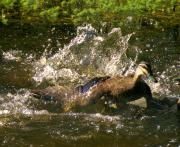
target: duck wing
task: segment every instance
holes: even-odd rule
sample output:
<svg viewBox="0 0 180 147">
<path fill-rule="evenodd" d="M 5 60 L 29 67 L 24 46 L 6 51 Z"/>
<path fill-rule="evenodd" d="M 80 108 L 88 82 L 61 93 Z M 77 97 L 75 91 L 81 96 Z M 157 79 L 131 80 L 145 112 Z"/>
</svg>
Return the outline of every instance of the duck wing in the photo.
<svg viewBox="0 0 180 147">
<path fill-rule="evenodd" d="M 104 77 L 96 77 L 88 81 L 86 84 L 78 86 L 76 89 L 79 93 L 84 93 L 88 92 L 90 88 L 100 83 L 101 82 L 103 82 L 110 78 L 110 76 L 106 76 Z"/>
</svg>

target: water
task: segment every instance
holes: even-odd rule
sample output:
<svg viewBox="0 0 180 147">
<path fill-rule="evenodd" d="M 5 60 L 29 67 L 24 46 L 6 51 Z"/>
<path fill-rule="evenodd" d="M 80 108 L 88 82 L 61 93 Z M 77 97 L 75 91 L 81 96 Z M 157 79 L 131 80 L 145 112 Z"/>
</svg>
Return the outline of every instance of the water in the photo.
<svg viewBox="0 0 180 147">
<path fill-rule="evenodd" d="M 137 63 L 142 60 L 150 61 L 159 82 L 155 84 L 150 83 L 151 88 L 155 97 L 171 97 L 175 99 L 180 97 L 180 88 L 174 79 L 179 76 L 180 56 L 179 58 L 180 48 L 179 36 L 174 35 L 173 29 L 163 27 L 161 28 L 143 27 L 132 32 L 122 33 L 121 28 L 110 28 L 108 32 L 98 31 L 89 24 L 84 26 L 80 26 L 76 29 L 69 27 L 63 27 L 61 28 L 52 26 L 48 28 L 11 28 L 13 29 L 1 28 L 0 48 L 2 52 L 0 67 L 0 140 L 1 146 L 93 146 L 180 146 L 180 141 L 179 137 L 180 133 L 180 116 L 175 107 L 173 106 L 164 110 L 148 110 L 135 106 L 130 105 L 126 108 L 117 114 L 112 114 L 97 112 L 62 113 L 58 105 L 51 102 L 47 103 L 34 99 L 30 94 L 30 89 L 47 87 L 49 85 L 72 85 L 76 86 L 85 82 L 89 79 L 95 76 L 126 74 L 133 71 Z"/>
</svg>

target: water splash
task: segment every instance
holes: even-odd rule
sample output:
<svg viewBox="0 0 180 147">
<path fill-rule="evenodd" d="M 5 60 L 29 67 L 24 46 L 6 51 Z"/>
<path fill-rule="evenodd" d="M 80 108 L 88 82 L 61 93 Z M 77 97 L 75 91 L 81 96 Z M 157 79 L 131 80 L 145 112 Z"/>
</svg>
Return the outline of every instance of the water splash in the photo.
<svg viewBox="0 0 180 147">
<path fill-rule="evenodd" d="M 31 59 L 35 58 L 31 55 L 27 59 L 27 64 L 29 61 L 33 61 L 32 65 L 33 67 L 34 74 L 32 78 L 37 86 L 48 81 L 48 85 L 53 84 L 53 85 L 60 84 L 66 84 L 72 83 L 76 85 L 83 83 L 88 79 L 94 76 L 115 75 L 126 75 L 130 72 L 134 72 L 134 69 L 136 65 L 140 51 L 137 47 L 133 49 L 135 54 L 133 58 L 131 58 L 126 55 L 129 48 L 128 42 L 131 37 L 134 33 L 123 36 L 120 28 L 113 28 L 108 34 L 100 35 L 98 33 L 91 25 L 81 26 L 77 28 L 77 35 L 66 45 L 61 49 L 59 45 L 59 51 L 51 56 L 47 50 L 51 48 L 51 44 L 47 44 L 47 48 L 39 60 L 34 61 Z M 42 113 L 39 111 L 34 110 L 28 106 L 30 106 L 29 102 L 30 92 L 22 89 L 17 91 L 17 94 L 10 93 L 5 95 L 1 95 L 1 101 L 0 114 L 16 113 L 31 114 Z M 170 86 L 162 83 L 156 84 L 151 84 L 151 86 L 153 93 L 157 93 L 161 96 L 162 95 L 170 95 Z M 159 73 L 161 79 L 158 81 L 162 81 L 165 83 L 169 83 L 169 76 L 165 75 L 169 71 L 165 71 L 165 73 Z M 11 58 L 4 54 L 4 58 L 16 60 L 16 55 L 19 53 L 13 52 L 11 54 L 15 58 Z M 48 39 L 48 42 L 51 42 L 51 39 Z"/>
<path fill-rule="evenodd" d="M 123 37 L 120 28 L 115 28 L 110 31 L 110 33 L 103 35 L 99 35 L 97 31 L 90 25 L 85 25 L 77 28 L 77 35 L 66 45 L 62 49 L 58 44 L 59 51 L 53 55 L 48 51 L 51 47 L 51 39 L 48 39 L 48 44 L 43 54 L 39 60 L 35 60 L 35 56 L 31 54 L 24 59 L 24 55 L 22 52 L 14 51 L 3 52 L 3 59 L 7 60 L 19 62 L 24 62 L 21 64 L 32 64 L 32 71 L 34 71 L 32 78 L 35 82 L 38 85 L 46 82 L 54 84 L 65 83 L 71 83 L 75 82 L 75 84 L 84 83 L 84 80 L 93 76 L 102 75 L 113 75 L 125 73 L 126 71 L 134 66 L 134 60 L 127 57 L 126 52 L 128 48 L 128 42 L 132 34 L 129 34 Z M 46 109 L 41 111 L 31 107 L 32 102 L 31 100 L 30 91 L 26 89 L 19 89 L 14 93 L 8 92 L 0 95 L 0 104 L 1 102 L 0 111 L 0 115 L 11 114 L 17 114 L 19 113 L 27 115 L 40 114 L 44 114 L 48 113 Z"/>
<path fill-rule="evenodd" d="M 21 51 L 11 50 L 10 51 L 4 52 L 3 53 L 3 57 L 2 58 L 6 60 L 13 61 L 20 61 L 21 60 L 21 56 L 19 56 L 23 53 Z"/>
<path fill-rule="evenodd" d="M 23 89 L 19 89 L 16 94 L 8 92 L 10 93 L 1 94 L 0 97 L 0 104 L 1 102 L 0 109 L 0 115 L 9 114 L 17 114 L 32 115 L 36 114 L 36 115 L 40 114 L 40 115 L 44 114 L 48 114 L 48 111 L 46 110 L 36 110 L 34 107 L 32 110 L 31 105 L 33 103 L 33 99 L 32 101 L 30 94 L 31 95 L 29 90 Z"/>
<path fill-rule="evenodd" d="M 126 50 L 128 49 L 128 42 L 133 33 L 122 37 L 121 28 L 115 28 L 108 34 L 104 36 L 100 36 L 94 28 L 90 25 L 85 26 L 79 27 L 77 29 L 77 36 L 71 40 L 69 44 L 65 45 L 63 48 L 59 48 L 59 51 L 51 57 L 47 58 L 46 55 L 42 56 L 40 60 L 39 60 L 34 64 L 35 72 L 33 78 L 36 83 L 40 84 L 44 81 L 50 81 L 53 83 L 57 83 L 61 80 L 67 80 L 70 82 L 77 81 L 85 76 L 91 76 L 92 72 L 95 75 L 95 73 L 90 71 L 97 71 L 96 75 L 113 75 L 125 73 L 128 69 L 132 67 L 133 63 L 133 60 L 128 58 L 126 54 Z M 137 57 L 134 59 L 137 60 Z"/>
<path fill-rule="evenodd" d="M 175 64 L 177 63 L 173 64 L 175 65 L 170 66 L 164 70 L 164 71 L 160 73 L 160 72 L 157 73 L 158 77 L 159 85 L 157 89 L 159 89 L 156 91 L 162 95 L 160 96 L 164 96 L 175 97 L 177 98 L 180 97 L 180 93 L 178 92 L 180 89 L 179 85 L 177 84 L 176 83 L 174 79 L 179 76 L 178 74 L 178 70 L 180 69 L 176 68 L 179 66 Z"/>
</svg>

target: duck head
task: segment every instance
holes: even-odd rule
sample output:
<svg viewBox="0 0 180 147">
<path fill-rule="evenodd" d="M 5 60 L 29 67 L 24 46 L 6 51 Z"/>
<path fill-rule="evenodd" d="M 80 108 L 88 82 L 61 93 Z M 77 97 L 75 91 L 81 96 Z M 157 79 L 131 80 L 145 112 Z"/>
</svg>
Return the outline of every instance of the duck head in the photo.
<svg viewBox="0 0 180 147">
<path fill-rule="evenodd" d="M 135 80 L 143 78 L 147 78 L 156 83 L 157 83 L 157 81 L 153 75 L 152 69 L 150 64 L 146 62 L 142 61 L 144 62 L 140 62 L 135 72 L 135 77 L 134 75 Z"/>
</svg>

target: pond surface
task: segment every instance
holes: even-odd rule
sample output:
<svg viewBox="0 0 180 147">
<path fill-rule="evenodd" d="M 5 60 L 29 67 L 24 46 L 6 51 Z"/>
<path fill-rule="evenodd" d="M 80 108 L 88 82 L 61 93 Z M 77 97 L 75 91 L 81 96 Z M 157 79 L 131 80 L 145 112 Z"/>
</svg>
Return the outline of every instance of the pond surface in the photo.
<svg viewBox="0 0 180 147">
<path fill-rule="evenodd" d="M 133 29 L 113 27 L 105 31 L 102 29 L 97 30 L 90 25 L 76 27 L 67 26 L 35 27 L 28 26 L 24 27 L 11 26 L 13 27 L 0 27 L 0 48 L 1 52 L 0 75 L 0 146 L 61 146 L 65 147 L 74 146 L 118 146 L 122 147 L 133 146 L 180 146 L 180 114 L 176 109 L 176 105 L 164 110 L 149 110 L 131 105 L 117 114 L 110 114 L 100 111 L 87 112 L 61 113 L 59 106 L 51 102 L 47 103 L 35 99 L 30 94 L 30 89 L 43 88 L 52 85 L 72 85 L 76 86 L 85 82 L 89 79 L 96 76 L 124 74 L 128 71 L 133 71 L 138 62 L 143 60 L 149 61 L 159 82 L 156 84 L 150 83 L 151 88 L 154 96 L 159 98 L 170 97 L 174 99 L 180 98 L 180 87 L 174 79 L 180 76 L 180 28 L 176 27 L 163 27 L 144 26 L 140 25 Z"/>
</svg>

